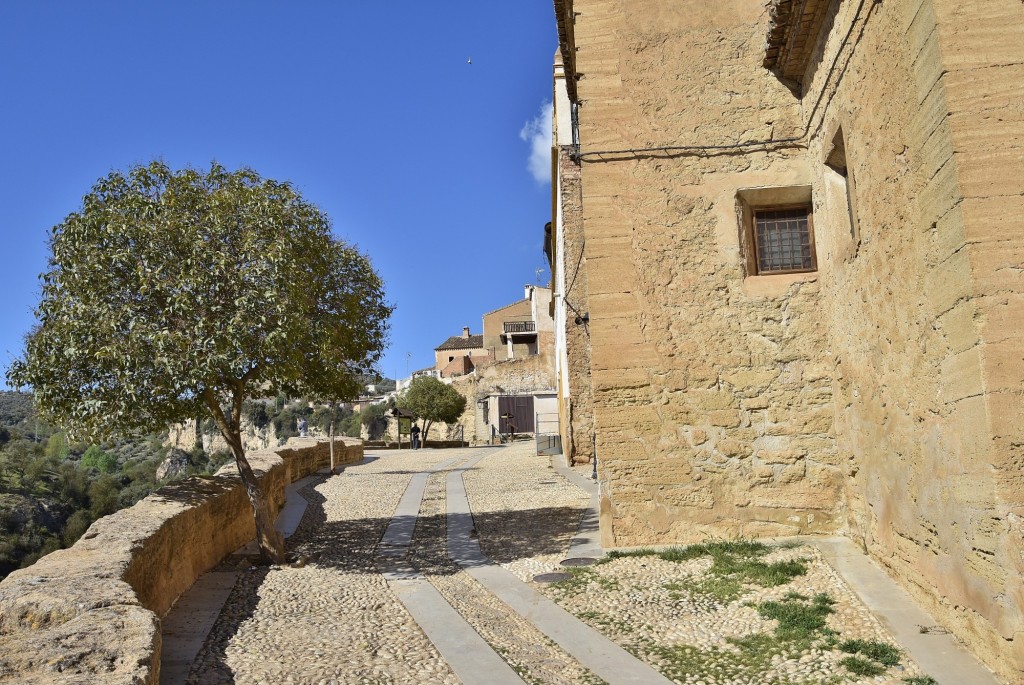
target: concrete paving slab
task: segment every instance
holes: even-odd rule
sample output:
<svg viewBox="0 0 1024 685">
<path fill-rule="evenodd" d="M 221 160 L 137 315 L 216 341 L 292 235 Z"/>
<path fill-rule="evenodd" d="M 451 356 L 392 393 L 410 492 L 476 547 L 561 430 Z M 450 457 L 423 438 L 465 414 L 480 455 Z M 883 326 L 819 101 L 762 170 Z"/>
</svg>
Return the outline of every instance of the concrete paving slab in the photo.
<svg viewBox="0 0 1024 685">
<path fill-rule="evenodd" d="M 427 581 L 423 579 L 390 581 L 390 587 L 450 667 L 465 685 L 525 685 L 521 678 L 447 602 L 441 594 Z"/>
<path fill-rule="evenodd" d="M 182 594 L 162 622 L 162 638 L 160 680 L 161 685 L 177 685 L 185 681 L 192 663 L 213 626 L 235 583 L 237 572 L 211 572 L 200 577 L 189 590 Z"/>
<path fill-rule="evenodd" d="M 993 674 L 971 655 L 951 634 L 931 631 L 922 633 L 921 627 L 935 626 L 936 622 L 913 599 L 906 590 L 902 588 L 849 539 L 838 537 L 824 538 L 798 538 L 820 549 L 826 560 L 843 578 L 925 672 L 943 685 L 998 685 L 998 681 Z"/>
<path fill-rule="evenodd" d="M 563 464 L 561 454 L 551 459 L 552 465 L 558 473 L 582 489 L 590 495 L 590 500 L 582 518 L 578 529 L 571 542 L 567 553 L 568 557 L 588 557 L 599 558 L 605 555 L 600 541 L 599 518 L 599 484 L 592 479 L 583 476 L 575 470 Z"/>
<path fill-rule="evenodd" d="M 474 526 L 463 479 L 463 472 L 480 460 L 474 459 L 451 472 L 446 481 L 448 517 L 448 551 L 451 558 L 465 568 L 469 574 L 512 609 L 529 621 L 581 664 L 611 685 L 672 685 L 672 681 L 663 676 L 650 666 L 637 659 L 616 644 L 569 613 L 506 570 L 494 564 L 484 556 L 477 540 L 473 535 Z"/>
</svg>

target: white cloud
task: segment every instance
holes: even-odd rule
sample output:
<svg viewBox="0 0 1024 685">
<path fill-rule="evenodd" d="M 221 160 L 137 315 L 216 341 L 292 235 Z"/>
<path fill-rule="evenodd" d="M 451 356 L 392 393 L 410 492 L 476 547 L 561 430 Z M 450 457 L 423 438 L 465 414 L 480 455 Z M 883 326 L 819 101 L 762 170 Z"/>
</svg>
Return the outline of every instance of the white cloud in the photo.
<svg viewBox="0 0 1024 685">
<path fill-rule="evenodd" d="M 530 153 L 527 168 L 537 182 L 547 184 L 551 183 L 551 158 L 553 103 L 545 101 L 541 106 L 540 111 L 536 117 L 525 124 L 519 134 L 521 139 L 529 143 Z"/>
</svg>

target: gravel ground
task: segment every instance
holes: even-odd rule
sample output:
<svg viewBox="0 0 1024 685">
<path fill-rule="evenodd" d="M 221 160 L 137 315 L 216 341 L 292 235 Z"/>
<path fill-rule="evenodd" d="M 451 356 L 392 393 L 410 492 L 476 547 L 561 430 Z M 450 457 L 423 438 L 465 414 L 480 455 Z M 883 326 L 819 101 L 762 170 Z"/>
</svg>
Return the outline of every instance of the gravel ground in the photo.
<svg viewBox="0 0 1024 685">
<path fill-rule="evenodd" d="M 722 558 L 750 566 L 800 568 L 781 580 L 768 581 L 716 565 L 722 559 L 700 554 L 669 561 L 653 554 L 620 557 L 575 571 L 568 582 L 534 587 L 678 683 L 689 685 L 833 685 L 839 683 L 904 685 L 922 674 L 904 653 L 869 651 L 895 642 L 813 547 L 797 545 Z M 310 507 L 288 548 L 305 566 L 244 570 L 194 666 L 187 682 L 199 685 L 227 683 L 459 683 L 454 675 L 385 584 L 375 564 L 376 547 L 413 473 L 455 456 L 472 457 L 480 452 L 468 449 L 381 455 L 375 462 L 349 467 L 343 475 L 321 479 L 303 490 Z M 464 479 L 482 549 L 489 557 L 529 583 L 539 573 L 558 571 L 590 497 L 551 468 L 549 458 L 533 455 L 531 443 L 521 443 L 496 450 L 465 473 Z M 594 683 L 602 682 L 448 559 L 445 550 L 445 472 L 429 478 L 410 552 L 410 561 L 521 676 L 530 684 Z M 812 619 L 804 633 L 784 631 L 778 611 Z M 858 654 L 838 649 L 850 640 L 861 640 Z M 856 667 L 879 673 L 855 675 L 848 663 L 853 658 Z"/>
<path fill-rule="evenodd" d="M 302 493 L 311 502 L 298 532 L 288 540 L 292 553 L 312 559 L 302 568 L 255 569 L 243 572 L 193 667 L 187 682 L 198 685 L 235 683 L 392 684 L 424 683 L 453 684 L 460 683 L 375 570 L 373 559 L 375 548 L 413 473 L 447 458 L 444 452 L 423 451 L 409 456 L 382 458 L 368 464 L 348 467 L 343 474 L 322 481 Z"/>
</svg>

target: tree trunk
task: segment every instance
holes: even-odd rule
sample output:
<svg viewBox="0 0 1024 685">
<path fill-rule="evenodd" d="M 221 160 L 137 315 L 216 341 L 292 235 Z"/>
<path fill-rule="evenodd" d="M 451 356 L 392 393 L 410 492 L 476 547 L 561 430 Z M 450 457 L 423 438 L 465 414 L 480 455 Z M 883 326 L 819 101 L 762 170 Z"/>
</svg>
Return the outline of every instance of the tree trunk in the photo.
<svg viewBox="0 0 1024 685">
<path fill-rule="evenodd" d="M 239 473 L 254 513 L 257 540 L 264 560 L 269 563 L 280 564 L 284 562 L 284 542 L 283 537 L 274 527 L 274 518 L 271 512 L 269 503 L 260 489 L 258 481 L 244 454 L 241 444 L 240 436 L 232 436 L 232 440 L 225 436 L 232 450 Z"/>
<path fill-rule="evenodd" d="M 259 487 L 259 483 L 245 456 L 240 433 L 240 420 L 243 392 L 243 383 L 239 382 L 234 390 L 232 401 L 231 418 L 225 416 L 214 392 L 209 389 L 203 392 L 203 399 L 231 450 L 243 484 L 254 513 L 257 540 L 265 562 L 279 564 L 284 563 L 284 537 L 274 529 L 274 520 L 269 504 Z"/>
<path fill-rule="evenodd" d="M 424 429 L 422 433 L 421 444 L 421 449 L 426 447 L 427 436 L 432 425 L 432 421 L 428 421 L 424 420 Z"/>
<path fill-rule="evenodd" d="M 336 403 L 332 403 L 332 412 L 329 430 L 330 450 L 330 461 L 331 473 L 333 474 L 335 470 L 335 461 L 334 440 L 335 428 L 334 428 L 336 413 Z"/>
</svg>

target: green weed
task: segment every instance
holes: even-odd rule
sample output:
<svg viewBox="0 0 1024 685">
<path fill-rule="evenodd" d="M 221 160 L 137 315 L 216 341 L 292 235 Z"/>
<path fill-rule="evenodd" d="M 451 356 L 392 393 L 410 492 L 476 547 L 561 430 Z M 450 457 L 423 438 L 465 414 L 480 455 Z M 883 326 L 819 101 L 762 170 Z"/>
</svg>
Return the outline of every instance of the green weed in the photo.
<svg viewBox="0 0 1024 685">
<path fill-rule="evenodd" d="M 795 598 L 784 598 L 781 602 L 769 601 L 756 605 L 757 610 L 763 617 L 777 620 L 779 624 L 776 630 L 776 638 L 783 640 L 808 640 L 826 628 L 826 618 L 832 611 L 833 600 L 822 592 L 809 601 Z"/>
<path fill-rule="evenodd" d="M 849 656 L 841 660 L 839 663 L 854 675 L 872 677 L 881 675 L 885 672 L 885 668 L 871 661 L 855 656 Z"/>
<path fill-rule="evenodd" d="M 925 675 L 927 676 L 915 676 L 903 678 L 903 682 L 909 685 L 940 685 L 933 677 Z"/>
<path fill-rule="evenodd" d="M 867 641 L 859 640 L 848 640 L 837 645 L 841 651 L 852 654 L 858 654 L 886 666 L 894 666 L 900 663 L 900 651 L 892 645 L 875 641 Z"/>
</svg>

